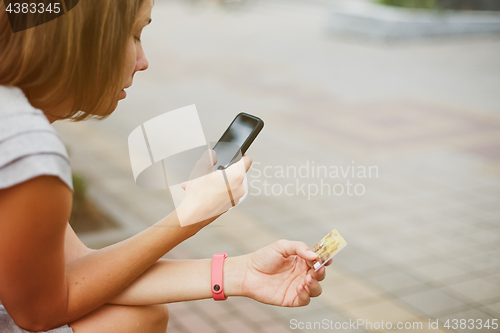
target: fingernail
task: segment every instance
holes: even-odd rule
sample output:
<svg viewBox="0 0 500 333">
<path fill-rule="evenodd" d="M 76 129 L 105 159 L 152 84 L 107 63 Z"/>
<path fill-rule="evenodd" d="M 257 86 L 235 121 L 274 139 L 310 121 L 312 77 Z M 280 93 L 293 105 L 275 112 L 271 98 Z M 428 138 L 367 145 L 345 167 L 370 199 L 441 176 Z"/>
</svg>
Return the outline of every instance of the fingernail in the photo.
<svg viewBox="0 0 500 333">
<path fill-rule="evenodd" d="M 307 250 L 307 254 L 311 256 L 317 257 L 317 254 L 314 252 L 310 250 Z"/>
</svg>

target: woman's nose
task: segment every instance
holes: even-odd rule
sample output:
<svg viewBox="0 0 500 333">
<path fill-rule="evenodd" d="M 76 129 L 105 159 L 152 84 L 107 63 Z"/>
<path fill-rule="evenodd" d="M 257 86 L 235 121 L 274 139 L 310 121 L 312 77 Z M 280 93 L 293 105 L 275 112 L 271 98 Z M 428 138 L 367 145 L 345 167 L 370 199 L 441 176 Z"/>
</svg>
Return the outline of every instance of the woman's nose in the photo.
<svg viewBox="0 0 500 333">
<path fill-rule="evenodd" d="M 144 52 L 141 49 L 141 51 L 136 62 L 136 71 L 144 71 L 149 68 L 149 63 L 147 58 Z"/>
<path fill-rule="evenodd" d="M 139 59 L 136 66 L 136 71 L 144 71 L 149 68 L 149 63 L 146 57 L 142 57 L 144 58 Z"/>
</svg>

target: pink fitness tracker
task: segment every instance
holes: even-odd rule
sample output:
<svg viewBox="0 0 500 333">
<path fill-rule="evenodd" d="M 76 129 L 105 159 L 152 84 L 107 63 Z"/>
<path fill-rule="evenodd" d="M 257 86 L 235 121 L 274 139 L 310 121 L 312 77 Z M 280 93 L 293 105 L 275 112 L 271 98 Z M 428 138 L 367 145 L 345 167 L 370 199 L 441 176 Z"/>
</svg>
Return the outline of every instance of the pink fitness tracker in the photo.
<svg viewBox="0 0 500 333">
<path fill-rule="evenodd" d="M 213 255 L 212 261 L 211 274 L 211 282 L 213 299 L 217 301 L 220 300 L 225 300 L 228 298 L 224 296 L 223 281 L 223 267 L 224 261 L 227 256 L 227 253 L 218 253 Z"/>
</svg>

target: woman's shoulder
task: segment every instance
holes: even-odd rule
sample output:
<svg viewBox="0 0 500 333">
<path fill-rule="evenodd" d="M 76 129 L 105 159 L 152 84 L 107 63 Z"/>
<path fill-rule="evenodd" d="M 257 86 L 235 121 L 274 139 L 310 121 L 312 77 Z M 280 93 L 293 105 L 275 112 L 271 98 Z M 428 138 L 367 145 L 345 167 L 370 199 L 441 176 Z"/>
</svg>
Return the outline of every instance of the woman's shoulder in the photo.
<svg viewBox="0 0 500 333">
<path fill-rule="evenodd" d="M 42 132 L 44 131 L 57 134 L 41 110 L 34 108 L 29 102 L 22 91 L 19 88 L 2 86 L 0 84 L 0 142 L 2 142 L 9 139 L 10 137 L 20 135 L 27 132 Z"/>
<path fill-rule="evenodd" d="M 0 143 L 0 189 L 9 187 L 40 175 L 50 175 L 59 176 L 72 190 L 71 170 L 66 149 L 58 134 L 41 111 L 32 106 L 19 88 L 0 86 Z"/>
</svg>

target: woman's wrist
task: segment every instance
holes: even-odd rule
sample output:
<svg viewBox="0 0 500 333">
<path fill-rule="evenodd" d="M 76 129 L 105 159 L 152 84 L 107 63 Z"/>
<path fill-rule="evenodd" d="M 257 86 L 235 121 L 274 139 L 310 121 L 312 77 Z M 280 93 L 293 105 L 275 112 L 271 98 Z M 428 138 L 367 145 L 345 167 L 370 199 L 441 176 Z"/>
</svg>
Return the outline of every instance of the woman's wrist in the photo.
<svg viewBox="0 0 500 333">
<path fill-rule="evenodd" d="M 228 257 L 225 259 L 223 273 L 224 292 L 225 296 L 229 297 L 234 296 L 246 296 L 243 292 L 243 283 L 245 275 L 247 269 L 247 265 L 248 255 L 242 255 L 244 256 L 232 257 Z"/>
</svg>

